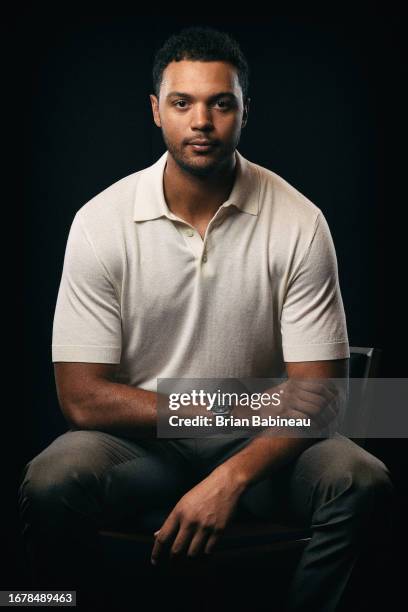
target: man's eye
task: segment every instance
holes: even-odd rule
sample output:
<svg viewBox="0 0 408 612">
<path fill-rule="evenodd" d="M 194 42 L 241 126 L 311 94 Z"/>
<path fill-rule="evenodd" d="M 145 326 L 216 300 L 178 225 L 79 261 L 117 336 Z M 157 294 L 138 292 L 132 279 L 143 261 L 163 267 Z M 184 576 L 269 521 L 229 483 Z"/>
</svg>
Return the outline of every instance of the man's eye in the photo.
<svg viewBox="0 0 408 612">
<path fill-rule="evenodd" d="M 228 101 L 224 100 L 220 100 L 216 101 L 216 103 L 220 108 L 225 109 L 231 108 L 230 107 L 230 105 Z M 183 100 L 179 100 L 174 103 L 175 107 L 182 109 L 182 108 L 186 108 L 187 104 L 187 101 Z"/>
</svg>

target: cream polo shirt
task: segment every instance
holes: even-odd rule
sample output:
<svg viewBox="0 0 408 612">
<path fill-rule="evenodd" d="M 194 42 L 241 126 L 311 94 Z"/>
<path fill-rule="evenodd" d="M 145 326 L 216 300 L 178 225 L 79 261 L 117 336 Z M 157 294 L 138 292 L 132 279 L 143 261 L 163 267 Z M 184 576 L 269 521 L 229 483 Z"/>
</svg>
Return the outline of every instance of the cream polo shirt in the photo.
<svg viewBox="0 0 408 612">
<path fill-rule="evenodd" d="M 340 359 L 350 357 L 345 314 L 339 284 L 336 253 L 328 225 L 320 209 L 276 173 L 247 160 L 236 150 L 236 178 L 230 195 L 213 216 L 203 239 L 195 228 L 171 212 L 166 203 L 163 191 L 163 174 L 167 157 L 167 151 L 151 166 L 121 179 L 85 203 L 76 213 L 69 232 L 53 324 L 52 362 L 92 362 L 119 364 L 118 381 L 152 391 L 157 391 L 157 378 L 282 377 L 286 375 L 285 362 Z"/>
</svg>

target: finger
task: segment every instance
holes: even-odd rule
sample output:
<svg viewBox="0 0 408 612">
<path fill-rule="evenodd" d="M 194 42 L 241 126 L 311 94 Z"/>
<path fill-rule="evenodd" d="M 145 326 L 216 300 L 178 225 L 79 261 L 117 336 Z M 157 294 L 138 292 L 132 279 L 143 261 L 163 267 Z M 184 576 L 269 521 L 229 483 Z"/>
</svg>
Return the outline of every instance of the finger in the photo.
<svg viewBox="0 0 408 612">
<path fill-rule="evenodd" d="M 287 389 L 286 394 L 283 398 L 283 402 L 281 402 L 278 413 L 283 416 L 289 411 L 294 410 L 299 410 L 302 414 L 300 415 L 304 418 L 304 414 L 311 417 L 315 416 L 317 412 L 317 406 L 323 401 L 321 396 L 310 391 L 311 387 L 303 387 L 292 384 L 292 386 Z M 303 399 L 303 405 L 301 402 Z"/>
<path fill-rule="evenodd" d="M 339 394 L 339 392 L 337 388 L 332 381 L 326 381 L 322 383 L 321 382 L 320 393 L 323 397 L 325 397 L 328 402 L 332 402 L 336 400 Z"/>
<path fill-rule="evenodd" d="M 153 565 L 157 564 L 165 549 L 168 549 L 172 542 L 178 530 L 179 526 L 179 522 L 178 518 L 174 515 L 170 514 L 161 528 L 158 532 L 154 543 L 151 555 L 151 561 Z"/>
<path fill-rule="evenodd" d="M 311 393 L 322 396 L 326 397 L 328 399 L 332 399 L 338 395 L 338 390 L 335 384 L 329 379 L 324 379 L 324 381 L 311 379 L 290 379 L 298 388 Z"/>
<path fill-rule="evenodd" d="M 305 414 L 309 417 L 321 427 L 324 426 L 323 406 L 318 404 L 315 397 L 311 396 L 307 393 L 301 391 L 301 395 L 297 397 L 295 402 L 293 408 Z"/>
<path fill-rule="evenodd" d="M 313 410 L 313 413 L 318 420 L 323 426 L 328 426 L 335 418 L 336 420 L 339 410 L 339 398 L 329 392 L 325 397 L 314 395 L 308 392 L 307 395 L 303 395 L 301 399 L 305 400 L 310 399 L 312 403 L 316 406 L 316 410 Z M 312 398 L 318 398 L 317 401 Z"/>
<path fill-rule="evenodd" d="M 302 390 L 299 394 L 297 399 L 296 406 L 301 411 L 305 410 L 320 426 L 325 427 L 336 417 L 336 412 L 334 404 L 337 404 L 335 397 L 331 398 L 331 393 L 326 397 Z"/>
<path fill-rule="evenodd" d="M 213 532 L 209 537 L 206 544 L 204 549 L 204 553 L 208 555 L 212 553 L 215 546 L 218 542 L 219 540 L 220 534 L 216 532 Z"/>
<path fill-rule="evenodd" d="M 204 551 L 207 541 L 210 536 L 212 531 L 204 529 L 199 529 L 201 530 L 196 531 L 191 541 L 187 554 L 188 557 L 191 558 L 197 557 L 199 555 Z"/>
<path fill-rule="evenodd" d="M 304 420 L 306 416 L 311 422 L 308 432 L 313 432 L 315 436 L 317 428 L 317 433 L 321 430 L 322 426 L 314 419 L 310 415 L 295 409 L 290 409 L 287 414 L 287 418 L 298 420 L 299 419 Z M 276 430 L 282 430 L 283 434 L 286 435 L 285 432 L 289 430 L 289 432 L 293 432 L 293 427 L 289 425 L 287 426 L 282 426 Z M 295 427 L 295 431 L 298 432 L 298 427 Z"/>
<path fill-rule="evenodd" d="M 314 418 L 309 414 L 304 413 L 299 411 L 295 409 L 290 409 L 287 415 L 285 415 L 289 418 L 298 419 L 305 419 L 305 415 L 310 419 L 311 423 L 310 427 L 308 431 L 308 435 L 319 436 L 324 430 L 331 421 L 332 420 L 325 417 L 324 422 L 320 417 L 320 421 Z M 284 435 L 286 435 L 287 427 L 282 427 Z M 277 435 L 278 430 L 274 430 L 274 435 Z M 290 426 L 289 428 L 290 432 L 292 429 Z"/>
<path fill-rule="evenodd" d="M 318 414 L 317 421 L 320 427 L 324 429 L 338 419 L 338 414 L 331 403 L 328 403 L 321 408 Z"/>
<path fill-rule="evenodd" d="M 327 415 L 328 421 L 328 423 L 330 423 L 335 420 L 336 420 L 341 416 L 340 413 L 340 407 L 337 401 L 333 402 L 329 402 L 325 408 L 325 411 Z"/>
<path fill-rule="evenodd" d="M 317 425 L 318 428 L 321 429 L 325 427 L 325 417 L 322 408 L 311 403 L 307 401 L 301 400 L 298 399 L 296 403 L 296 410 L 302 412 L 302 419 L 306 416 L 312 420 L 313 424 Z"/>
<path fill-rule="evenodd" d="M 194 526 L 190 525 L 182 525 L 172 546 L 170 552 L 170 558 L 177 558 L 186 552 L 194 535 L 195 531 Z"/>
</svg>

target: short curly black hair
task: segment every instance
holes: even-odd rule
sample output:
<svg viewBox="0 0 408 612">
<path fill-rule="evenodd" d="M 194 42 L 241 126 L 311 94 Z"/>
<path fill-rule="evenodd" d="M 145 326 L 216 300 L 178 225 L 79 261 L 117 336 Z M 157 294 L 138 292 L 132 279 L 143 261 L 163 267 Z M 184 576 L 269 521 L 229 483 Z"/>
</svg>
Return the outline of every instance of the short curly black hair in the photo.
<svg viewBox="0 0 408 612">
<path fill-rule="evenodd" d="M 206 26 L 190 26 L 169 37 L 155 55 L 152 72 L 154 93 L 158 98 L 162 79 L 163 73 L 168 64 L 173 61 L 180 61 L 184 59 L 200 61 L 227 61 L 236 67 L 243 95 L 243 100 L 246 101 L 248 95 L 249 79 L 249 65 L 237 41 L 228 34 Z"/>
</svg>

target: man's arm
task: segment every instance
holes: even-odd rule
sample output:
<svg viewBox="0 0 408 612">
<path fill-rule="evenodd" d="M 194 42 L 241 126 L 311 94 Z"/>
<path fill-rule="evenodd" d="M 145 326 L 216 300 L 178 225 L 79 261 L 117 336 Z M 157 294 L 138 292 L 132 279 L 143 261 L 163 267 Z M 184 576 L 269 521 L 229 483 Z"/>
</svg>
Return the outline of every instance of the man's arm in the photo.
<svg viewBox="0 0 408 612">
<path fill-rule="evenodd" d="M 115 382 L 118 365 L 114 364 L 62 362 L 55 362 L 54 369 L 57 391 L 60 407 L 67 421 L 73 426 L 79 429 L 93 429 L 127 437 L 156 437 L 156 411 L 157 393 Z"/>
<path fill-rule="evenodd" d="M 152 563 L 157 564 L 166 550 L 171 558 L 186 554 L 191 558 L 203 552 L 209 554 L 232 517 L 240 497 L 248 487 L 290 461 L 317 440 L 313 438 L 275 437 L 265 437 L 261 434 L 248 443 L 246 447 L 215 468 L 208 476 L 180 499 L 161 527 L 155 534 L 155 541 L 152 552 Z M 348 378 L 348 359 L 344 359 L 307 362 L 287 363 L 288 378 L 319 378 L 319 385 L 324 378 Z M 325 402 L 320 399 L 317 403 L 322 411 L 326 409 Z M 298 406 L 293 406 L 295 411 L 303 407 L 300 402 Z M 313 405 L 311 412 L 315 413 Z"/>
<path fill-rule="evenodd" d="M 239 488 L 243 490 L 266 476 L 273 471 L 275 471 L 293 459 L 309 446 L 316 442 L 320 438 L 304 437 L 279 437 L 258 435 L 247 446 L 215 469 L 225 473 L 226 478 L 234 480 Z M 286 363 L 288 379 L 313 378 L 317 379 L 334 378 L 348 378 L 348 369 L 349 359 L 345 359 L 305 362 L 290 362 Z"/>
<path fill-rule="evenodd" d="M 163 395 L 129 385 L 115 382 L 118 364 L 66 362 L 54 362 L 54 369 L 57 393 L 61 409 L 67 421 L 70 425 L 79 429 L 93 429 L 130 438 L 151 437 L 157 437 L 157 407 L 158 399 L 162 399 L 167 402 L 167 397 Z M 187 416 L 193 416 L 197 414 L 208 415 L 206 407 L 191 407 L 185 406 L 179 413 L 184 410 Z"/>
</svg>

